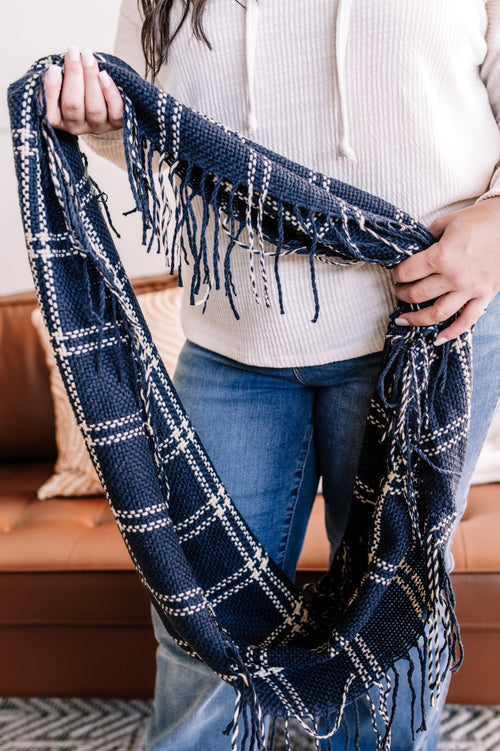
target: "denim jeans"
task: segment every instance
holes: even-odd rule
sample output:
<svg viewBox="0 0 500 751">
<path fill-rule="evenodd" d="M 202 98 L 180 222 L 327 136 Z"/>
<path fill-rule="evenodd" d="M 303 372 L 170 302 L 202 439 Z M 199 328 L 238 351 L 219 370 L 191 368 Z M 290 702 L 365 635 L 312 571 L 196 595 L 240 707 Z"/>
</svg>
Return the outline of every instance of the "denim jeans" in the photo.
<svg viewBox="0 0 500 751">
<path fill-rule="evenodd" d="M 381 364 L 380 352 L 359 358 L 312 367 L 275 369 L 246 366 L 187 342 L 181 354 L 174 381 L 183 404 L 231 497 L 264 547 L 290 577 L 294 574 L 320 475 L 323 479 L 328 536 L 334 549 L 341 538 L 349 510 L 348 505 L 357 465 L 364 424 Z M 147 745 L 148 751 L 231 751 L 230 739 L 221 733 L 234 713 L 234 691 L 203 665 L 185 654 L 170 638 L 153 610 L 153 621 L 158 642 L 155 698 Z M 473 334 L 474 356 L 474 378 L 472 420 L 464 471 L 457 496 L 457 506 L 462 514 L 470 479 L 500 394 L 500 294 L 476 326 Z M 390 747 L 395 751 L 435 751 L 438 745 L 440 709 L 427 714 L 427 731 L 411 738 L 409 715 L 412 697 L 404 665 Z M 356 708 L 360 723 L 360 750 L 374 751 L 375 746 L 368 701 L 359 701 Z M 342 728 L 332 741 L 333 751 L 355 748 L 353 726 L 348 745 Z M 347 708 L 346 721 L 354 723 L 355 708 Z"/>
</svg>

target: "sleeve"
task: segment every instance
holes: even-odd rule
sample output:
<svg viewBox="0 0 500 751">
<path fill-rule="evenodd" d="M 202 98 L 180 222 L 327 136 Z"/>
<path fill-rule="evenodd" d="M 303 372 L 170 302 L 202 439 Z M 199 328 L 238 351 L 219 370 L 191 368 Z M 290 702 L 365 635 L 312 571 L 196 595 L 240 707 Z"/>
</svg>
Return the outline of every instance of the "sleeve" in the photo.
<svg viewBox="0 0 500 751">
<path fill-rule="evenodd" d="M 127 63 L 138 73 L 143 77 L 145 74 L 145 61 L 142 49 L 141 38 L 141 32 L 143 20 L 142 14 L 139 10 L 137 0 L 122 0 L 114 48 L 114 54 Z"/>
<path fill-rule="evenodd" d="M 114 54 L 126 62 L 141 75 L 145 75 L 145 62 L 142 50 L 141 37 L 142 19 L 138 7 L 137 0 L 122 0 L 114 46 Z M 123 132 L 119 130 L 99 135 L 88 134 L 83 137 L 86 144 L 95 152 L 122 168 L 126 170 L 126 164 L 123 146 Z"/>
<path fill-rule="evenodd" d="M 481 68 L 481 78 L 487 90 L 489 101 L 497 123 L 500 129 L 500 0 L 486 0 L 485 4 L 487 16 L 487 27 L 486 36 L 487 52 Z M 497 165 L 493 174 L 488 191 L 481 196 L 479 200 L 500 195 L 500 164 Z"/>
</svg>

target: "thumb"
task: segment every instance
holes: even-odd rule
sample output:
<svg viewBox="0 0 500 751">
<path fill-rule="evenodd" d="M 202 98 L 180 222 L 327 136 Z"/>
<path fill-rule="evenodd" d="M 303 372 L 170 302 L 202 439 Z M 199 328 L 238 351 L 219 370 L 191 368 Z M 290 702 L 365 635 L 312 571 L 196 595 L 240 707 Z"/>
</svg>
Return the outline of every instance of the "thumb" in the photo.
<svg viewBox="0 0 500 751">
<path fill-rule="evenodd" d="M 54 127 L 58 127 L 62 122 L 62 118 L 59 103 L 62 86 L 62 70 L 60 66 L 55 65 L 51 65 L 46 72 L 44 76 L 44 83 L 47 111 L 47 118 L 50 124 Z"/>
<path fill-rule="evenodd" d="M 444 216 L 443 216 L 436 219 L 428 228 L 432 235 L 438 240 L 442 237 L 447 225 L 446 221 L 444 220 Z"/>
</svg>

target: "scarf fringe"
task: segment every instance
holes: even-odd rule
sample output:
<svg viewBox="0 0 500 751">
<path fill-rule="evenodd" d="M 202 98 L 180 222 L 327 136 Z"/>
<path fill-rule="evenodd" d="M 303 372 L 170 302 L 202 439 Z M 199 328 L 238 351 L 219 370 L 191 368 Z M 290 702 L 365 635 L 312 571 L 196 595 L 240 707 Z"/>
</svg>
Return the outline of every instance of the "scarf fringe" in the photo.
<svg viewBox="0 0 500 751">
<path fill-rule="evenodd" d="M 237 295 L 231 271 L 231 258 L 235 247 L 248 255 L 248 276 L 255 302 L 268 308 L 272 306 L 267 258 L 273 259 L 272 269 L 280 314 L 284 314 L 283 294 L 279 272 L 279 258 L 294 253 L 309 257 L 310 283 L 313 307 L 312 322 L 318 321 L 320 310 L 315 264 L 319 262 L 343 266 L 370 260 L 369 249 L 376 244 L 387 246 L 389 260 L 380 263 L 391 266 L 409 256 L 415 246 L 401 247 L 378 232 L 376 220 L 371 227 L 363 212 L 354 210 L 343 199 L 338 199 L 337 220 L 312 210 L 305 211 L 298 204 L 287 208 L 281 201 L 268 197 L 273 168 L 270 159 L 254 150 L 250 143 L 246 184 L 233 184 L 224 176 L 215 177 L 211 172 L 184 161 L 179 154 L 183 108 L 179 103 L 174 109 L 171 121 L 172 134 L 168 136 L 162 106 L 158 111 L 162 139 L 155 149 L 141 131 L 134 105 L 122 89 L 124 104 L 124 142 L 128 175 L 134 200 L 143 220 L 143 245 L 165 255 L 168 272 L 178 275 L 179 285 L 183 287 L 183 266 L 192 264 L 190 304 L 206 307 L 213 289 L 221 290 L 221 269 L 224 276 L 223 287 L 234 315 L 238 320 Z M 266 249 L 266 223 L 271 215 L 277 240 L 273 250 Z M 220 230 L 229 238 L 221 258 Z M 159 149 L 161 157 L 154 159 L 154 151 Z M 200 222 L 194 207 L 199 206 Z M 404 228 L 394 223 L 394 230 Z M 292 216 L 295 222 L 291 234 Z M 359 231 L 364 237 L 359 243 Z"/>
<path fill-rule="evenodd" d="M 234 716 L 223 734 L 231 736 L 231 751 L 273 751 L 278 743 L 288 751 L 294 750 L 291 726 L 295 726 L 295 733 L 300 732 L 311 739 L 316 750 L 326 749 L 332 751 L 334 741 L 341 730 L 346 749 L 352 743 L 355 751 L 361 751 L 359 703 L 364 701 L 369 709 L 374 735 L 376 751 L 390 751 L 392 735 L 401 680 L 408 680 L 411 694 L 410 716 L 409 721 L 412 739 L 416 740 L 418 734 L 427 731 L 427 710 L 436 711 L 442 700 L 439 689 L 439 676 L 446 673 L 452 660 L 451 670 L 455 672 L 460 666 L 461 656 L 456 660 L 455 647 L 460 641 L 457 624 L 455 619 L 452 645 L 442 642 L 435 651 L 435 634 L 431 632 L 433 624 L 429 624 L 428 632 L 416 649 L 416 664 L 411 654 L 399 660 L 397 666 L 391 668 L 381 680 L 372 684 L 371 691 L 351 699 L 349 689 L 355 678 L 353 674 L 346 685 L 341 706 L 333 717 L 320 715 L 308 718 L 291 709 L 287 714 L 264 716 L 249 673 L 242 674 L 236 693 Z M 420 687 L 418 694 L 415 688 L 416 672 L 418 673 L 417 683 Z M 378 690 L 378 698 L 373 696 L 374 689 Z M 251 735 L 248 727 L 254 728 Z M 417 713 L 417 697 L 419 708 Z"/>
</svg>

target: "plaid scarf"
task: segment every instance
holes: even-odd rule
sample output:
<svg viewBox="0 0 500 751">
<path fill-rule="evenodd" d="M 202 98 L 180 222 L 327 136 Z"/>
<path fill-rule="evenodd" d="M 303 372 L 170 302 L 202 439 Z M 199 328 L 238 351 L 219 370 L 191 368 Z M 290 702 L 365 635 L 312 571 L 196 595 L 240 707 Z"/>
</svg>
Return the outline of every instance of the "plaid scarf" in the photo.
<svg viewBox="0 0 500 751">
<path fill-rule="evenodd" d="M 233 505 L 199 441 L 163 367 L 113 243 L 101 209 L 102 196 L 89 176 L 76 137 L 53 130 L 44 119 L 43 73 L 50 63 L 63 63 L 60 55 L 40 60 L 8 91 L 22 217 L 36 289 L 61 373 L 89 451 L 137 571 L 169 633 L 190 654 L 202 660 L 235 688 L 235 713 L 227 728 L 233 748 L 265 749 L 264 717 L 297 719 L 314 738 L 331 737 L 342 723 L 346 703 L 369 693 L 378 748 L 389 749 L 391 724 L 397 700 L 398 660 L 407 659 L 406 672 L 420 675 L 421 702 L 413 702 L 411 726 L 425 725 L 425 693 L 435 703 L 446 670 L 460 662 L 461 650 L 451 588 L 444 558 L 456 519 L 454 493 L 463 460 L 468 421 L 470 380 L 470 341 L 468 335 L 437 348 L 432 344 L 441 326 L 400 328 L 393 320 L 409 308 L 403 305 L 392 317 L 386 339 L 384 367 L 371 409 L 347 529 L 330 569 L 319 583 L 300 592 L 267 555 Z M 187 108 L 149 84 L 118 59 L 100 54 L 98 60 L 118 84 L 125 100 L 124 139 L 131 188 L 144 222 L 144 242 L 164 244 L 169 231 L 169 263 L 173 271 L 189 257 L 194 267 L 191 295 L 203 285 L 224 286 L 237 314 L 231 272 L 231 252 L 248 252 L 259 261 L 251 273 L 267 275 L 263 241 L 273 243 L 272 268 L 279 282 L 279 258 L 290 252 L 308 255 L 317 316 L 320 306 L 314 280 L 314 264 L 366 261 L 391 267 L 434 242 L 430 232 L 403 212 L 376 197 L 290 162 Z M 221 228 L 230 236 L 222 258 L 217 237 Z M 197 221 L 193 201 L 202 202 L 203 218 Z M 176 202 L 166 200 L 171 189 Z"/>
</svg>

